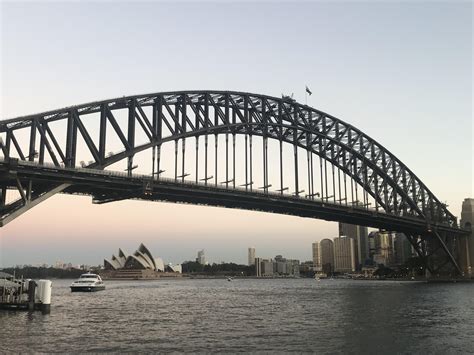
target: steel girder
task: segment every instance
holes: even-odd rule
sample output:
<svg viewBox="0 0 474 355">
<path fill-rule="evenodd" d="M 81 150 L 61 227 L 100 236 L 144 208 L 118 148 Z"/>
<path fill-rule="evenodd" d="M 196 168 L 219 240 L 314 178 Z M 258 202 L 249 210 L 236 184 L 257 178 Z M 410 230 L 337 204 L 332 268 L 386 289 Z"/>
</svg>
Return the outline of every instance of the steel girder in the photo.
<svg viewBox="0 0 474 355">
<path fill-rule="evenodd" d="M 432 275 L 462 273 L 453 257 L 456 236 L 465 232 L 458 228 L 456 219 L 412 171 L 380 144 L 356 128 L 328 114 L 297 102 L 287 97 L 279 98 L 247 93 L 219 91 L 182 91 L 125 97 L 86 104 L 8 120 L 0 121 L 0 178 L 0 227 L 56 193 L 83 193 L 93 195 L 95 203 L 103 203 L 129 198 L 212 204 L 227 207 L 252 209 L 364 224 L 369 226 L 395 228 L 405 233 L 416 250 L 425 260 L 427 269 Z M 92 159 L 89 163 L 81 162 L 81 166 L 100 170 L 121 160 L 127 159 L 128 177 L 132 179 L 134 154 L 152 148 L 152 178 L 160 178 L 161 144 L 175 142 L 175 183 L 178 182 L 178 142 L 182 140 L 182 156 L 185 152 L 185 138 L 196 137 L 196 162 L 198 161 L 199 137 L 205 136 L 205 185 L 213 177 L 217 188 L 217 157 L 218 143 L 215 139 L 215 176 L 208 176 L 208 135 L 225 135 L 226 157 L 225 187 L 235 189 L 235 135 L 245 135 L 245 188 L 250 197 L 240 194 L 221 197 L 207 193 L 170 193 L 166 189 L 155 195 L 156 186 L 144 192 L 136 188 L 114 190 L 99 183 L 78 183 L 74 178 L 80 158 L 77 147 L 79 137 L 83 140 Z M 286 201 L 284 196 L 282 143 L 294 146 L 295 182 L 296 198 L 301 193 L 298 163 L 298 147 L 307 151 L 309 191 L 308 196 L 312 201 Z M 280 142 L 280 190 L 283 196 L 278 199 L 269 195 L 268 158 L 267 139 L 274 139 Z M 253 197 L 252 146 L 252 136 L 263 137 L 263 193 Z M 342 170 L 346 190 L 346 174 L 356 185 L 355 194 L 358 205 L 357 184 L 363 188 L 363 205 L 368 211 L 354 213 L 353 207 L 348 204 L 347 193 L 343 204 L 340 175 Z M 313 182 L 313 154 L 320 156 L 321 190 L 315 193 Z M 71 176 L 54 177 L 41 170 L 47 160 L 56 167 L 74 172 Z M 111 130 L 123 147 L 119 152 L 107 154 L 107 130 Z M 97 113 L 97 132 L 84 124 L 85 116 Z M 228 156 L 229 135 L 232 143 L 233 178 L 229 177 Z M 6 191 L 12 188 L 18 191 L 20 199 L 7 203 Z M 332 168 L 333 196 L 328 192 L 327 161 Z M 338 169 L 339 198 L 336 202 L 334 166 Z M 368 206 L 368 195 L 375 200 L 376 214 L 370 214 Z M 146 137 L 145 143 L 136 144 L 137 127 Z M 61 120 L 66 129 L 59 133 L 51 127 Z M 120 124 L 117 115 L 126 111 L 126 124 Z M 185 162 L 183 157 L 180 180 L 185 183 Z M 40 176 L 33 175 L 22 162 L 28 163 L 33 172 L 40 168 Z M 26 129 L 29 133 L 25 143 L 19 137 Z M 196 184 L 198 181 L 199 164 L 196 164 Z M 246 165 L 249 146 L 250 166 Z M 379 208 L 384 212 L 384 216 L 378 215 Z M 313 200 L 318 195 L 320 202 Z M 152 113 L 147 115 L 145 108 Z"/>
<path fill-rule="evenodd" d="M 136 199 L 185 203 L 254 210 L 356 224 L 402 232 L 406 235 L 424 261 L 426 268 L 433 277 L 463 275 L 453 255 L 457 238 L 461 231 L 455 230 L 448 226 L 439 225 L 437 230 L 425 231 L 425 222 L 416 217 L 398 216 L 366 209 L 362 206 L 348 206 L 272 192 L 255 190 L 249 191 L 241 187 L 217 186 L 187 181 L 183 182 L 168 178 L 153 178 L 148 175 L 130 175 L 125 173 L 92 169 L 58 167 L 51 164 L 42 165 L 13 158 L 0 162 L 0 177 L 4 186 L 17 188 L 22 198 L 6 207 L 2 212 L 1 227 L 23 212 L 57 193 L 88 195 L 93 197 L 93 202 L 101 204 L 126 199 Z M 35 189 L 31 190 L 34 183 Z"/>
<path fill-rule="evenodd" d="M 127 157 L 129 169 L 132 167 L 134 154 L 145 149 L 156 147 L 167 141 L 177 141 L 182 138 L 205 135 L 234 134 L 256 135 L 289 143 L 315 153 L 353 178 L 376 202 L 385 212 L 400 216 L 415 216 L 426 221 L 427 229 L 443 224 L 456 228 L 457 220 L 415 174 L 379 143 L 351 125 L 328 114 L 286 98 L 279 98 L 247 93 L 215 91 L 182 91 L 125 97 L 80 105 L 48 112 L 0 121 L 0 134 L 4 132 L 5 138 L 0 144 L 1 151 L 4 157 L 16 156 L 22 160 L 36 161 L 41 164 L 47 154 L 55 165 L 73 167 L 77 165 L 76 147 L 78 135 L 84 140 L 93 159 L 89 166 L 100 169 Z M 106 131 L 108 122 L 123 145 L 124 151 L 106 157 Z M 100 113 L 99 141 L 95 142 L 80 118 L 93 113 Z M 66 142 L 62 145 L 50 128 L 50 124 L 60 120 L 67 120 Z M 27 153 L 22 150 L 15 134 L 18 130 L 26 127 L 30 128 L 29 148 Z M 134 133 L 137 124 L 142 128 L 148 139 L 148 143 L 135 146 Z M 128 121 L 127 134 L 114 115 L 114 111 L 128 110 Z M 143 108 L 152 106 L 152 117 L 147 116 Z M 167 136 L 163 136 L 163 125 L 171 133 Z M 35 151 L 36 141 L 40 139 L 39 152 Z"/>
<path fill-rule="evenodd" d="M 172 195 L 175 202 L 182 202 L 199 204 L 200 199 L 209 205 L 213 205 L 213 198 L 217 200 L 218 195 L 222 201 L 233 201 L 237 204 L 245 199 L 253 201 L 253 209 L 262 210 L 265 204 L 269 205 L 268 212 L 276 211 L 288 214 L 363 225 L 371 227 L 397 231 L 415 235 L 425 230 L 425 222 L 415 217 L 402 217 L 367 209 L 362 206 L 352 206 L 348 207 L 340 204 L 328 203 L 319 199 L 304 198 L 293 195 L 257 190 L 250 191 L 241 186 L 235 188 L 228 186 L 211 184 L 207 185 L 203 182 L 184 181 L 168 178 L 152 179 L 150 175 L 142 175 L 134 174 L 130 177 L 127 173 L 104 170 L 64 168 L 51 165 L 39 165 L 12 159 L 10 162 L 0 162 L 0 172 L 3 181 L 8 187 L 16 188 L 20 184 L 25 185 L 30 181 L 34 182 L 37 191 L 47 190 L 51 186 L 58 186 L 64 183 L 69 184 L 63 188 L 63 193 L 72 194 L 83 194 L 93 196 L 93 203 L 104 203 L 127 198 L 161 200 L 172 200 Z M 450 233 L 452 229 L 446 226 L 439 226 L 439 230 L 444 233 Z M 228 203 L 224 204 L 216 201 L 214 206 L 233 207 Z M 33 199 L 28 196 L 33 196 L 30 191 L 25 193 L 27 202 Z M 186 198 L 194 196 L 192 201 Z M 164 199 L 164 195 L 170 196 Z"/>
</svg>

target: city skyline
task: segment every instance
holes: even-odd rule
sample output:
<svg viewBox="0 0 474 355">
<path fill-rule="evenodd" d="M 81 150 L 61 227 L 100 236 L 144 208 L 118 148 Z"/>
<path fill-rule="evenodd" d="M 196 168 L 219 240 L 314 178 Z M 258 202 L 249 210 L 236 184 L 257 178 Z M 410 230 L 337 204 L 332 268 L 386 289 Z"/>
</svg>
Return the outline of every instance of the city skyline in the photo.
<svg viewBox="0 0 474 355">
<path fill-rule="evenodd" d="M 124 14 L 103 4 L 25 4 L 2 3 L 2 72 L 0 118 L 4 119 L 94 100 L 131 94 L 197 88 L 232 89 L 278 96 L 294 92 L 297 100 L 304 103 L 305 84 L 313 91 L 307 103 L 342 119 L 365 131 L 393 152 L 422 179 L 435 194 L 447 202 L 451 211 L 459 217 L 462 200 L 472 194 L 471 51 L 470 13 L 463 4 L 398 5 L 330 4 L 318 3 L 280 4 L 270 9 L 269 16 L 280 18 L 290 11 L 292 31 L 284 32 L 269 21 L 264 28 L 259 23 L 257 13 L 246 13 L 244 6 L 237 4 L 195 6 L 191 4 L 121 4 L 117 7 L 125 13 L 140 13 L 152 29 L 153 37 L 137 25 L 133 36 L 121 29 Z M 205 248 L 208 257 L 246 263 L 246 247 L 253 244 L 262 256 L 284 254 L 302 260 L 311 260 L 311 242 L 337 236 L 337 223 L 255 212 L 173 204 L 126 201 L 102 206 L 92 205 L 89 197 L 55 196 L 0 230 L 0 266 L 61 258 L 86 263 L 102 259 L 112 245 L 121 245 L 132 250 L 139 240 L 176 258 L 192 257 L 198 249 Z M 158 52 L 150 44 L 138 61 L 120 55 L 121 51 L 110 44 L 109 38 L 120 38 L 120 44 L 133 48 L 134 35 L 147 39 L 160 38 L 160 49 L 173 52 L 179 43 L 187 43 L 186 52 L 196 54 L 192 61 L 184 56 L 173 61 L 157 56 Z M 305 53 L 282 50 L 280 46 L 297 36 L 310 47 Z M 191 35 L 217 39 L 223 50 L 214 52 L 212 43 L 203 42 L 198 46 L 186 40 Z M 69 13 L 68 6 L 73 6 L 75 20 L 81 21 L 87 18 L 89 28 L 73 29 L 64 14 Z M 227 39 L 241 29 L 247 36 L 238 52 Z M 183 10 L 180 15 L 183 26 L 175 28 L 172 36 L 165 36 L 165 30 L 176 20 L 176 8 Z M 227 13 L 245 14 L 244 28 Z M 455 117 L 460 127 L 471 127 L 453 132 L 452 122 L 445 117 Z M 106 27 L 101 16 L 106 10 L 112 12 Z M 342 19 L 335 30 L 331 19 Z M 76 56 L 74 68 L 70 64 L 70 55 Z M 45 19 L 54 19 L 55 26 L 49 26 Z M 438 29 L 441 20 L 449 31 Z M 442 174 L 433 172 L 433 167 L 440 167 Z M 264 10 L 264 4 L 255 4 L 256 9 Z M 137 212 L 132 216 L 126 215 L 131 208 Z M 90 49 L 90 56 L 83 52 L 83 48 Z M 220 27 L 218 32 L 208 22 Z M 44 54 L 35 60 L 40 49 Z M 113 53 L 114 61 L 106 60 Z M 309 22 L 306 12 L 313 16 Z M 215 56 L 209 60 L 211 49 Z"/>
</svg>

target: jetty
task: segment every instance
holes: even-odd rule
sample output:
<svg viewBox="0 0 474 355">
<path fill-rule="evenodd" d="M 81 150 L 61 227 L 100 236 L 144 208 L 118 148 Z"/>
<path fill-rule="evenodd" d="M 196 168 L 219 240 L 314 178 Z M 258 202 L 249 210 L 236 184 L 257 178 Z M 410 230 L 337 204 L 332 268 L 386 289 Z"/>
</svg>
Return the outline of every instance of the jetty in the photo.
<svg viewBox="0 0 474 355">
<path fill-rule="evenodd" d="M 16 279 L 15 276 L 0 271 L 0 309 L 5 310 L 25 310 L 30 311 L 39 310 L 45 314 L 49 313 L 50 311 L 52 284 L 51 280 L 40 280 L 37 282 L 30 279 Z"/>
</svg>

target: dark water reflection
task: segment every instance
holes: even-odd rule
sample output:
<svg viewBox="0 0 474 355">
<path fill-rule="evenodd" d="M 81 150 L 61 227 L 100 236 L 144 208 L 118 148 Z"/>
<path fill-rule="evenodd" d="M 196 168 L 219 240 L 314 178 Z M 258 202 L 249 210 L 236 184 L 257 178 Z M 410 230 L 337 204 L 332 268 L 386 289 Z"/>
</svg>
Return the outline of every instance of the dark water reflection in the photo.
<svg viewBox="0 0 474 355">
<path fill-rule="evenodd" d="M 53 281 L 53 303 L 50 315 L 22 312 L 0 312 L 0 352 L 133 352 L 173 351 L 178 352 L 294 352 L 387 354 L 392 353 L 468 353 L 474 351 L 474 284 L 428 284 L 418 283 L 338 280 L 324 280 L 318 283 L 310 279 L 282 280 L 237 280 L 231 283 L 224 280 L 177 280 L 137 282 L 108 282 L 106 291 L 91 294 L 69 293 L 70 280 Z"/>
</svg>

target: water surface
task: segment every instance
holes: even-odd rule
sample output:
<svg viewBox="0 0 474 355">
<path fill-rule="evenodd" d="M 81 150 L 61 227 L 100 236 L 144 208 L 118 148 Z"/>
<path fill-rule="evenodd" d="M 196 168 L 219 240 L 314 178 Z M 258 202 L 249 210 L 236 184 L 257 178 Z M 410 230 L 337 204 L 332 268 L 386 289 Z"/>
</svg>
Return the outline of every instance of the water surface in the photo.
<svg viewBox="0 0 474 355">
<path fill-rule="evenodd" d="M 408 282 L 333 280 L 315 281 L 311 279 L 239 279 L 232 281 L 205 280 L 109 281 L 105 291 L 93 293 L 71 293 L 69 289 L 70 280 L 54 280 L 51 314 L 43 315 L 39 312 L 0 311 L 0 352 L 151 352 L 156 351 L 171 352 L 293 352 L 389 354 L 402 353 L 424 353 L 437 354 L 474 352 L 474 284 L 431 284 Z"/>
</svg>

